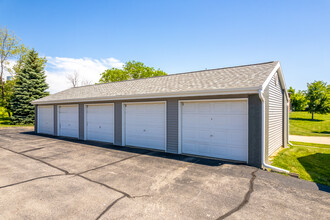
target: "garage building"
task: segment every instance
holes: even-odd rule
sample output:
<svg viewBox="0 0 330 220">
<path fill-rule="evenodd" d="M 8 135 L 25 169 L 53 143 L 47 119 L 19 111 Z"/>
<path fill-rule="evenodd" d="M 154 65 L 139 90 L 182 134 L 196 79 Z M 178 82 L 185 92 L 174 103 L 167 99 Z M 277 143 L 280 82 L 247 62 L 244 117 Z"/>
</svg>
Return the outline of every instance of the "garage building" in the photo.
<svg viewBox="0 0 330 220">
<path fill-rule="evenodd" d="M 240 66 L 206 70 L 141 79 L 77 87 L 73 88 L 33 101 L 36 112 L 35 130 L 37 133 L 76 138 L 83 140 L 89 140 L 107 142 L 120 146 L 128 146 L 144 148 L 178 154 L 193 155 L 241 162 L 257 167 L 261 167 L 268 162 L 268 157 L 278 150 L 281 146 L 286 147 L 288 142 L 288 107 L 289 99 L 279 61 Z"/>
</svg>

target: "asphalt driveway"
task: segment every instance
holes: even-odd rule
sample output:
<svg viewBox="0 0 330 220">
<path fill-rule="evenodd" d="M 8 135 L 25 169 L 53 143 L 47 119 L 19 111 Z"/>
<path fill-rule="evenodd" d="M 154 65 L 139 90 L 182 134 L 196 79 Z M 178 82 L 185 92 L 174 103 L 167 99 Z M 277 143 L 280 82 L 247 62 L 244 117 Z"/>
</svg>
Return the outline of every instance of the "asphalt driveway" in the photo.
<svg viewBox="0 0 330 220">
<path fill-rule="evenodd" d="M 0 129 L 0 213 L 1 219 L 225 219 L 330 219 L 330 194 L 321 190 L 316 184 L 302 180 L 260 170 L 256 168 L 243 165 L 226 164 L 219 161 L 203 159 L 130 148 L 114 146 L 106 144 L 76 141 L 68 139 L 34 135 L 31 129 L 23 128 Z"/>
</svg>

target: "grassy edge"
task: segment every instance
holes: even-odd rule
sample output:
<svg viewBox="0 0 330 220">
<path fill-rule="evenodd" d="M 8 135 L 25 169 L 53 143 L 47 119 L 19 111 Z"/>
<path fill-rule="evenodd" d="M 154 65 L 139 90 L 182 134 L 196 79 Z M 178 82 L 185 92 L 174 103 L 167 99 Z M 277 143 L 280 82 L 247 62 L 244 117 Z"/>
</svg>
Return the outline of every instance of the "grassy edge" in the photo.
<svg viewBox="0 0 330 220">
<path fill-rule="evenodd" d="M 330 114 L 315 114 L 314 116 L 314 120 L 311 119 L 311 114 L 305 111 L 293 111 L 295 112 L 290 112 L 290 117 L 289 115 L 290 121 L 290 130 L 289 128 L 290 135 L 310 136 L 325 137 L 330 137 Z"/>
<path fill-rule="evenodd" d="M 322 144 L 317 144 L 302 142 L 292 142 L 293 146 L 287 148 L 283 148 L 270 160 L 273 166 L 279 167 L 288 170 L 292 173 L 296 173 L 299 174 L 299 178 L 305 180 L 328 186 L 330 186 L 330 170 L 330 166 L 329 166 L 323 162 L 328 163 L 327 156 L 330 152 L 330 145 Z M 304 160 L 308 162 L 303 165 L 299 159 L 306 158 L 310 156 L 311 158 Z M 298 156 L 300 152 L 302 155 Z M 287 176 L 287 174 L 283 174 Z"/>
</svg>

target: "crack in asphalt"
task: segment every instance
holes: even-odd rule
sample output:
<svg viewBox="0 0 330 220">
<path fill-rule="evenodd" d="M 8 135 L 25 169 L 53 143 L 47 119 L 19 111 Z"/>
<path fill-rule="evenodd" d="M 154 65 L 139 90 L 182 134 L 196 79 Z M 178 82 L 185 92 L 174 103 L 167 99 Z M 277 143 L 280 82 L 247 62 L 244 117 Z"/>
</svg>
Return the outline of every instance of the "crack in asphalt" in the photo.
<svg viewBox="0 0 330 220">
<path fill-rule="evenodd" d="M 90 169 L 79 173 L 76 175 L 79 175 L 92 171 L 108 166 L 113 165 L 117 163 L 122 162 L 129 159 L 137 157 L 144 155 L 146 154 L 141 154 L 139 155 L 134 155 L 120 160 L 109 163 L 101 166 Z"/>
<path fill-rule="evenodd" d="M 23 151 L 19 152 L 19 153 L 23 154 L 21 153 L 26 153 L 27 152 L 39 150 L 45 148 L 43 147 L 39 147 L 41 148 L 36 148 Z"/>
<path fill-rule="evenodd" d="M 130 198 L 132 198 L 132 196 L 127 193 L 112 187 L 106 184 L 99 182 L 95 180 L 90 179 L 84 176 L 78 174 L 75 176 L 78 176 L 84 179 L 89 181 L 100 185 L 112 190 L 122 194 L 127 197 Z"/>
<path fill-rule="evenodd" d="M 18 154 L 29 158 L 45 164 L 51 167 L 61 171 L 65 173 L 65 174 L 69 174 L 69 172 L 63 169 L 53 165 L 49 163 L 39 159 L 33 157 L 25 154 L 23 153 L 17 152 L 10 149 L 5 148 L 0 146 L 1 149 L 2 147 L 2 149 L 10 151 L 10 152 Z"/>
<path fill-rule="evenodd" d="M 260 169 L 254 170 L 256 171 L 251 172 L 251 178 L 249 182 L 249 189 L 247 193 L 246 193 L 242 202 L 236 207 L 223 215 L 216 219 L 218 220 L 222 220 L 228 217 L 234 213 L 238 211 L 246 205 L 249 201 L 251 195 L 254 190 L 254 181 L 256 178 L 256 172 Z"/>
<path fill-rule="evenodd" d="M 55 175 L 50 175 L 38 177 L 23 181 L 10 184 L 2 186 L 0 186 L 0 189 L 6 188 L 12 186 L 14 186 L 29 182 L 36 180 L 47 178 L 52 177 L 62 176 L 69 175 L 71 174 L 53 174 Z"/>
<path fill-rule="evenodd" d="M 44 147 L 32 149 L 20 152 L 17 152 L 13 150 L 5 148 L 1 146 L 0 147 L 3 149 L 9 151 L 13 153 L 18 154 L 37 161 L 47 165 L 51 167 L 61 171 L 65 173 L 63 174 L 59 174 L 49 175 L 38 177 L 23 181 L 6 185 L 4 186 L 0 186 L 0 189 L 6 188 L 8 187 L 17 185 L 29 182 L 36 180 L 53 177 L 71 175 L 78 176 L 86 180 L 97 184 L 122 194 L 122 195 L 124 195 L 117 199 L 108 206 L 107 207 L 96 219 L 100 218 L 117 203 L 117 202 L 126 197 L 131 199 L 143 197 L 148 197 L 151 195 L 143 195 L 133 196 L 125 192 L 98 181 L 90 179 L 86 177 L 81 175 L 82 174 L 92 171 L 121 162 L 129 159 L 148 154 L 148 153 L 138 155 L 134 155 L 111 163 L 107 164 L 91 169 L 78 173 L 69 173 L 68 171 L 53 165 L 42 160 L 25 154 L 23 153 L 31 151 L 41 149 Z"/>
<path fill-rule="evenodd" d="M 131 199 L 143 197 L 150 197 L 150 195 L 140 195 L 136 196 L 130 195 L 130 194 L 115 188 L 108 185 L 104 183 L 94 180 L 88 178 L 79 174 L 75 174 L 75 176 L 78 176 L 86 180 L 100 185 L 117 192 L 123 194 L 123 196 L 124 196 Z"/>
<path fill-rule="evenodd" d="M 119 201 L 124 198 L 125 198 L 124 194 L 122 197 L 120 197 L 113 202 L 108 206 L 107 207 L 96 219 L 97 220 L 99 219 L 109 210 Z"/>
<path fill-rule="evenodd" d="M 79 176 L 80 177 L 91 182 L 101 185 L 107 188 L 122 194 L 126 197 L 128 198 L 132 198 L 148 196 L 149 195 L 135 196 L 131 196 L 131 195 L 127 193 L 112 187 L 108 185 L 91 179 L 81 175 L 81 174 L 94 170 L 107 166 L 108 166 L 139 156 L 145 155 L 146 154 L 139 155 L 135 155 L 116 161 L 109 164 L 107 164 L 88 170 L 84 171 L 80 173 L 70 173 L 67 171 L 61 168 L 55 166 L 44 161 L 22 153 L 23 152 L 17 152 L 0 146 L 3 149 L 29 158 L 38 161 L 47 165 L 51 167 L 59 170 L 65 173 L 63 174 L 57 174 L 44 176 L 38 177 L 31 179 L 15 183 L 4 186 L 0 186 L 0 189 L 3 188 L 20 184 L 44 178 L 56 176 L 71 175 Z"/>
</svg>

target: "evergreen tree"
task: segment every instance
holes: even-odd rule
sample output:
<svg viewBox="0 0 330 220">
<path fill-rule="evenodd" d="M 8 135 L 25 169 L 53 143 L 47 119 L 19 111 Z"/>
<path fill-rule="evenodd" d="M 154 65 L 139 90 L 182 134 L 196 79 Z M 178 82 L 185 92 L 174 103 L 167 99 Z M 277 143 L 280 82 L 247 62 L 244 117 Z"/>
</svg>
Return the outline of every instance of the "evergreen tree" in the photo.
<svg viewBox="0 0 330 220">
<path fill-rule="evenodd" d="M 47 96 L 49 93 L 45 91 L 48 89 L 48 85 L 46 82 L 46 77 L 44 69 L 46 61 L 46 58 L 40 58 L 37 52 L 33 49 L 28 52 L 26 59 L 21 70 L 17 73 L 16 78 L 16 84 L 14 87 L 14 92 L 13 97 L 11 103 L 12 113 L 12 117 L 11 119 L 13 124 L 32 124 L 34 121 L 34 107 L 31 103 L 31 101 Z"/>
</svg>

